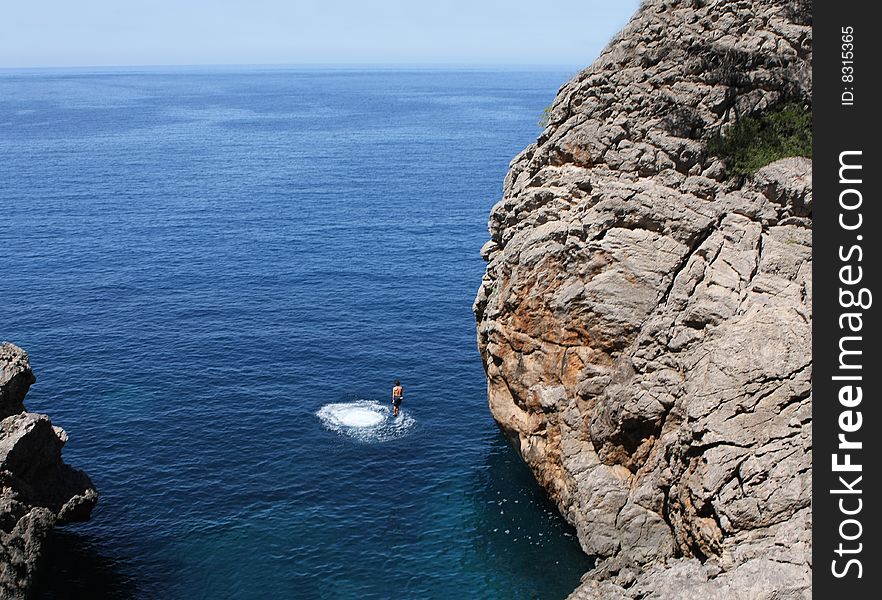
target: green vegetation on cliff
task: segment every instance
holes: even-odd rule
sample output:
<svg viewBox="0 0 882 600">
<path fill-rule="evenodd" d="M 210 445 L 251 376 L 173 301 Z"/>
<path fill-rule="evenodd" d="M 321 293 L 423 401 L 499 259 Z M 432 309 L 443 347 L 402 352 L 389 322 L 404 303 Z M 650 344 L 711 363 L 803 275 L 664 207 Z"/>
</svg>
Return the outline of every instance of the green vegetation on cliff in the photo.
<svg viewBox="0 0 882 600">
<path fill-rule="evenodd" d="M 554 105 L 550 104 L 544 108 L 541 114 L 537 125 L 543 129 L 547 127 L 550 123 L 551 115 L 551 111 L 553 106 Z"/>
<path fill-rule="evenodd" d="M 750 174 L 770 163 L 782 158 L 794 156 L 812 157 L 812 112 L 810 107 L 794 102 L 787 102 L 774 107 L 766 111 L 741 118 L 724 132 L 716 134 L 710 141 L 708 147 L 709 154 L 725 159 L 729 176 L 742 176 Z"/>
</svg>

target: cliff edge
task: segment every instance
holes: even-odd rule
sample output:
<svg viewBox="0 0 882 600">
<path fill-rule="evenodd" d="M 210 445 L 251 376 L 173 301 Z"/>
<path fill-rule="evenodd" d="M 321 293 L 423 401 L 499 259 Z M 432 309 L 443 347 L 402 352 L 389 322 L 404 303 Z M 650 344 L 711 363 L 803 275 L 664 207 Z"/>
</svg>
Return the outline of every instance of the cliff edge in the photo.
<svg viewBox="0 0 882 600">
<path fill-rule="evenodd" d="M 566 518 L 575 526 L 584 551 L 600 560 L 571 598 L 781 599 L 811 597 L 811 160 L 800 156 L 778 160 L 747 176 L 733 176 L 726 161 L 712 152 L 713 140 L 739 121 L 789 103 L 811 107 L 811 2 L 776 0 L 648 0 L 593 64 L 562 87 L 549 111 L 548 125 L 538 139 L 512 161 L 501 200 L 490 211 L 490 240 L 481 250 L 488 264 L 474 307 L 492 414 Z"/>
<path fill-rule="evenodd" d="M 55 524 L 87 520 L 98 498 L 97 492 L 86 474 L 65 464 L 60 456 L 68 435 L 60 428 L 53 426 L 46 415 L 25 412 L 23 400 L 30 386 L 35 380 L 25 352 L 13 344 L 5 343 L 0 346 L 0 457 L 0 599 L 26 598 L 39 564 L 44 543 Z"/>
</svg>

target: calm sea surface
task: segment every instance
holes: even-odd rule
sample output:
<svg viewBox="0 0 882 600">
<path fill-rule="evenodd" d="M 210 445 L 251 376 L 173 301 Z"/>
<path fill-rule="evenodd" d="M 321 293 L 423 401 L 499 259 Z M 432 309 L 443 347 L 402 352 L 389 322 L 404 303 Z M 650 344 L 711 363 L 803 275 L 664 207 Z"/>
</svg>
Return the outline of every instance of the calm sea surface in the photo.
<svg viewBox="0 0 882 600">
<path fill-rule="evenodd" d="M 484 269 L 478 253 L 510 159 L 537 136 L 539 115 L 570 72 L 194 70 L 169 72 L 0 71 L 0 287 L 3 314 L 0 336 L 28 349 L 38 381 L 27 398 L 28 410 L 47 413 L 71 434 L 64 458 L 89 473 L 102 494 L 91 522 L 63 528 L 55 535 L 40 592 L 42 598 L 397 598 L 561 599 L 571 591 L 591 563 L 495 427 L 488 410 L 470 306 Z M 387 397 L 395 377 L 405 385 L 405 402 L 398 420 L 388 414 Z"/>
</svg>

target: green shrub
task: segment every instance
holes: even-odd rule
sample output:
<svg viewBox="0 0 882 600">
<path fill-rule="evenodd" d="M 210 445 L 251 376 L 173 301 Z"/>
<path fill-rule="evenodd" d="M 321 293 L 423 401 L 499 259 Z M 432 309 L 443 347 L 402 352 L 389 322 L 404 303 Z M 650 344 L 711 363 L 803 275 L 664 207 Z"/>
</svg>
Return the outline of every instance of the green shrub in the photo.
<svg viewBox="0 0 882 600">
<path fill-rule="evenodd" d="M 550 104 L 544 108 L 541 114 L 538 122 L 538 126 L 544 129 L 550 124 L 552 105 Z"/>
<path fill-rule="evenodd" d="M 708 149 L 710 154 L 723 159 L 727 165 L 727 175 L 732 176 L 742 176 L 750 174 L 762 167 L 781 158 L 796 156 L 812 156 L 812 115 L 811 108 L 795 102 L 781 104 L 766 111 L 741 118 L 724 132 L 716 134 L 709 142 Z"/>
</svg>

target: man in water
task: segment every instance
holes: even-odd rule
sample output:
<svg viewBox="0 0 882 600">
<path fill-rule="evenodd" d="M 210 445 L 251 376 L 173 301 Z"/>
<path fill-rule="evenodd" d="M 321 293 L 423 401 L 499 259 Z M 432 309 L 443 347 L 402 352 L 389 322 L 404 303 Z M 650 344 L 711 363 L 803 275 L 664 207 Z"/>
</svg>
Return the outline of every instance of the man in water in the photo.
<svg viewBox="0 0 882 600">
<path fill-rule="evenodd" d="M 400 380 L 395 379 L 394 386 L 392 389 L 392 394 L 393 416 L 397 416 L 399 412 L 399 408 L 403 399 L 403 388 L 401 385 Z"/>
</svg>

